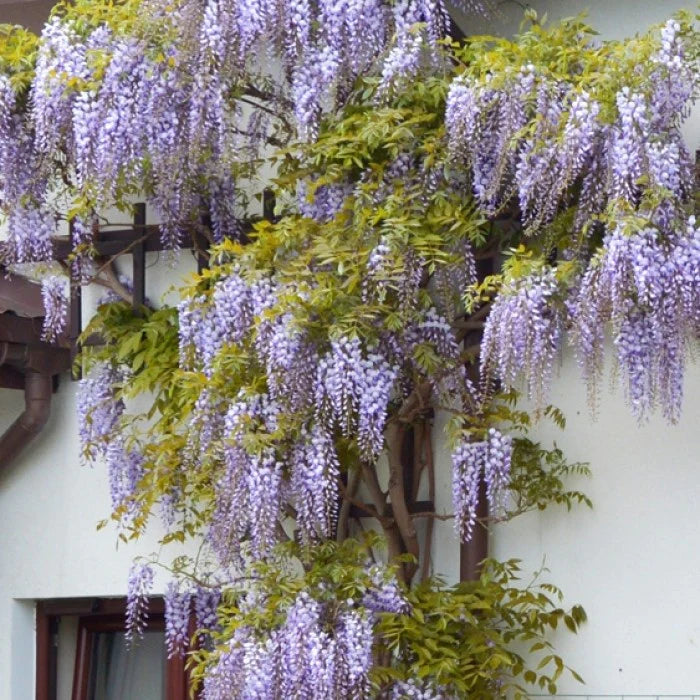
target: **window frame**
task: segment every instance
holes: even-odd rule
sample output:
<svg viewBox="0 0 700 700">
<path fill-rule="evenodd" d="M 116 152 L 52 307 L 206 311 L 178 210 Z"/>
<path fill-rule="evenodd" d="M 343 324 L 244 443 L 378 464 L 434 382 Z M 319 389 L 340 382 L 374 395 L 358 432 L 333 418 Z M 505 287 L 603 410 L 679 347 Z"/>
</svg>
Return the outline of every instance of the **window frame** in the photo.
<svg viewBox="0 0 700 700">
<path fill-rule="evenodd" d="M 57 676 L 58 624 L 61 617 L 76 617 L 78 621 L 78 636 L 73 679 L 72 700 L 87 700 L 88 677 L 93 646 L 92 642 L 94 634 L 101 631 L 125 631 L 126 598 L 82 598 L 38 601 L 36 608 L 36 700 L 57 700 Z M 188 676 L 185 666 L 185 659 L 176 655 L 166 661 L 165 675 L 166 685 L 166 699 L 171 700 L 188 700 Z M 149 603 L 149 627 L 160 630 L 164 629 L 164 603 L 162 598 L 150 598 Z"/>
</svg>

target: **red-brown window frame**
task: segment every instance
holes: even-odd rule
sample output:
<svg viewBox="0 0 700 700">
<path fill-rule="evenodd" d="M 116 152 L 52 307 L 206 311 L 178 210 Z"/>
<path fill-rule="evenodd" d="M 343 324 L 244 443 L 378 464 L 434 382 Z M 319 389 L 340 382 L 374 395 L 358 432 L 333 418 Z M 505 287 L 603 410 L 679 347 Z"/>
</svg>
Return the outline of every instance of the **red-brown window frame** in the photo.
<svg viewBox="0 0 700 700">
<path fill-rule="evenodd" d="M 64 616 L 78 617 L 78 639 L 72 698 L 76 700 L 85 700 L 87 691 L 87 677 L 92 649 L 92 637 L 95 632 L 125 630 L 126 598 L 107 599 L 69 599 L 38 601 L 36 610 L 36 700 L 57 700 L 57 635 L 59 619 Z M 166 662 L 166 699 L 171 700 L 188 700 L 188 681 L 184 659 L 176 656 Z M 161 598 L 153 598 L 149 604 L 149 628 L 164 629 L 164 604 Z"/>
</svg>

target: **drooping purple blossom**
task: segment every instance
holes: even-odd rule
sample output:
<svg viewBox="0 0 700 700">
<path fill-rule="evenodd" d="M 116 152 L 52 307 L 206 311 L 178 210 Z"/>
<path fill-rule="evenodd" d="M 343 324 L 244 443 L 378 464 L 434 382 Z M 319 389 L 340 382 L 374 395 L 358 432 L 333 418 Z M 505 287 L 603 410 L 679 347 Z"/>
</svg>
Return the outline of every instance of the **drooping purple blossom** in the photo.
<svg viewBox="0 0 700 700">
<path fill-rule="evenodd" d="M 225 565 L 240 556 L 242 540 L 249 539 L 252 556 L 263 557 L 277 541 L 277 525 L 281 510 L 282 488 L 282 465 L 270 449 L 260 455 L 248 454 L 236 441 L 259 421 L 268 429 L 274 429 L 275 409 L 265 398 L 257 398 L 248 403 L 243 401 L 233 405 L 226 416 L 226 433 L 231 443 L 225 450 L 226 470 L 215 486 L 215 505 L 208 534 L 208 540 L 221 563 Z"/>
<path fill-rule="evenodd" d="M 205 588 L 198 585 L 193 595 L 193 601 L 195 616 L 196 629 L 208 631 L 217 629 L 218 623 L 218 607 L 221 601 L 221 590 L 214 588 Z"/>
<path fill-rule="evenodd" d="M 305 540 L 312 541 L 320 537 L 326 538 L 331 535 L 333 518 L 337 510 L 338 498 L 338 481 L 340 477 L 339 464 L 332 437 L 323 426 L 316 424 L 295 448 L 292 458 L 290 488 L 292 499 L 297 515 L 297 523 Z"/>
<path fill-rule="evenodd" d="M 124 405 L 115 395 L 115 385 L 123 379 L 121 373 L 111 365 L 103 363 L 92 368 L 89 374 L 81 380 L 78 393 L 78 410 L 79 434 L 81 449 L 89 458 L 94 460 L 105 451 L 113 433 L 124 410 Z"/>
<path fill-rule="evenodd" d="M 121 439 L 115 438 L 108 442 L 105 452 L 110 490 L 111 502 L 113 511 L 123 510 L 120 520 L 121 526 L 130 526 L 137 511 L 137 505 L 134 500 L 138 493 L 137 487 L 145 473 L 143 456 L 134 448 L 127 449 Z"/>
<path fill-rule="evenodd" d="M 54 342 L 66 331 L 68 308 L 68 298 L 66 290 L 67 281 L 64 277 L 53 275 L 43 279 L 41 291 L 45 314 L 42 331 L 42 339 L 47 342 Z"/>
<path fill-rule="evenodd" d="M 189 628 L 192 596 L 190 592 L 182 589 L 174 580 L 167 584 L 165 595 L 165 634 L 168 657 L 183 656 L 189 642 Z"/>
<path fill-rule="evenodd" d="M 515 181 L 522 218 L 529 232 L 539 231 L 577 196 L 576 227 L 579 231 L 595 222 L 592 217 L 604 210 L 606 202 L 619 199 L 636 206 L 648 184 L 666 187 L 676 198 L 686 199 L 692 187 L 691 160 L 679 134 L 679 121 L 687 112 L 694 84 L 679 23 L 671 19 L 662 30 L 661 45 L 652 60 L 658 67 L 651 82 L 653 88 L 646 92 L 623 85 L 616 95 L 616 115 L 612 124 L 583 84 L 574 79 L 554 79 L 546 68 L 529 65 L 507 69 L 494 86 L 490 73 L 480 76 L 459 75 L 451 85 L 446 104 L 445 122 L 452 162 L 468 174 L 475 195 L 486 214 L 494 215 L 512 196 L 511 182 Z M 669 219 L 668 209 L 673 209 L 669 201 L 659 213 Z M 582 179 L 580 191 L 575 186 Z"/>
<path fill-rule="evenodd" d="M 316 414 L 319 420 L 336 424 L 346 436 L 353 428 L 357 433 L 358 445 L 363 455 L 369 459 L 374 459 L 383 446 L 383 436 L 389 403 L 398 373 L 396 368 L 391 366 L 383 356 L 376 351 L 363 354 L 359 338 L 343 338 L 332 341 L 330 353 L 319 361 L 317 372 L 315 395 Z"/>
<path fill-rule="evenodd" d="M 450 696 L 448 696 L 428 682 L 422 682 L 418 680 L 409 680 L 405 681 L 397 681 L 391 688 L 389 696 L 390 700 L 404 700 L 409 697 L 412 700 L 449 700 Z"/>
<path fill-rule="evenodd" d="M 141 637 L 145 630 L 148 618 L 148 596 L 154 580 L 154 573 L 151 565 L 135 563 L 129 572 L 126 613 L 126 639 L 132 645 L 137 637 Z"/>
<path fill-rule="evenodd" d="M 409 614 L 410 606 L 394 575 L 387 577 L 386 572 L 379 567 L 372 567 L 369 572 L 372 580 L 372 584 L 362 598 L 362 606 L 375 613 Z"/>
<path fill-rule="evenodd" d="M 606 237 L 602 249 L 592 261 L 583 277 L 571 310 L 573 321 L 573 340 L 580 366 L 589 385 L 598 381 L 602 373 L 604 335 L 607 324 L 611 326 L 618 364 L 623 371 L 627 396 L 635 415 L 642 420 L 657 404 L 671 421 L 678 418 L 682 397 L 682 381 L 687 341 L 697 329 L 699 277 L 697 231 L 692 219 L 684 232 L 669 236 L 653 228 L 642 229 L 620 225 Z"/>
<path fill-rule="evenodd" d="M 472 443 L 467 442 L 459 445 L 452 455 L 453 468 L 452 477 L 452 487 L 453 505 L 455 516 L 455 528 L 460 539 L 465 542 L 471 539 L 476 521 L 480 483 L 487 444 L 482 442 Z"/>
<path fill-rule="evenodd" d="M 509 483 L 512 454 L 512 439 L 494 428 L 490 428 L 486 440 L 473 442 L 465 441 L 459 443 L 452 455 L 453 469 L 452 478 L 453 504 L 455 515 L 455 526 L 458 536 L 465 542 L 471 539 L 476 525 L 482 479 L 485 485 L 491 516 L 498 516 L 504 507 L 506 490 Z"/>
<path fill-rule="evenodd" d="M 487 380 L 494 377 L 508 387 L 516 386 L 520 379 L 525 379 L 529 397 L 541 404 L 550 383 L 563 329 L 563 316 L 556 303 L 558 285 L 554 270 L 547 270 L 515 281 L 503 290 L 494 302 L 491 312 L 486 322 L 481 346 L 483 372 Z"/>
<path fill-rule="evenodd" d="M 369 688 L 369 672 L 373 664 L 373 657 L 374 631 L 371 617 L 359 609 L 348 609 L 339 613 L 335 628 L 337 660 L 337 674 L 336 687 L 343 697 L 355 697 L 360 698 L 366 696 Z"/>
<path fill-rule="evenodd" d="M 490 508 L 491 515 L 499 515 L 504 508 L 506 490 L 510 481 L 512 453 L 513 449 L 511 437 L 503 435 L 497 428 L 490 428 L 488 432 L 487 446 L 484 461 L 484 479 L 486 483 L 486 493 Z"/>
</svg>

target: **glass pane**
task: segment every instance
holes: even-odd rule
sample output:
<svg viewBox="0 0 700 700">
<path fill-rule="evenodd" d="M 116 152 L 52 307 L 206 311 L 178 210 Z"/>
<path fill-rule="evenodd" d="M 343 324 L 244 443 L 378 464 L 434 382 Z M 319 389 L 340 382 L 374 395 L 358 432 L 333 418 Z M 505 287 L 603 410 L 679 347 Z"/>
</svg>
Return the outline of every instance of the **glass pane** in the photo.
<svg viewBox="0 0 700 700">
<path fill-rule="evenodd" d="M 165 667 L 166 661 L 164 635 L 162 631 L 146 632 L 141 640 L 128 648 L 124 632 L 105 632 L 95 633 L 91 658 L 88 700 L 124 700 L 128 698 L 143 700 L 165 700 Z"/>
</svg>

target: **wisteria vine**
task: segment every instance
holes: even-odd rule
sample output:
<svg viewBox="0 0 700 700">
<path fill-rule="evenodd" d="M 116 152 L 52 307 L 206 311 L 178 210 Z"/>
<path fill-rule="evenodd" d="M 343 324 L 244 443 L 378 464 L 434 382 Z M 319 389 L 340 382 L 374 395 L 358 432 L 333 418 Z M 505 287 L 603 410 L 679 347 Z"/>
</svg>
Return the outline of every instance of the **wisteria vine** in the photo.
<svg viewBox="0 0 700 700">
<path fill-rule="evenodd" d="M 451 635 L 453 654 L 483 654 L 475 666 L 494 670 L 468 687 L 460 670 L 434 674 L 415 630 L 421 618 L 465 621 L 499 613 L 510 574 L 500 573 L 492 600 L 474 617 L 459 586 L 448 593 L 429 577 L 434 522 L 453 518 L 458 539 L 470 543 L 476 528 L 510 517 L 519 482 L 528 479 L 529 505 L 572 500 L 522 456 L 529 448 L 538 466 L 546 457 L 510 429 L 527 429 L 528 421 L 509 404 L 521 388 L 541 415 L 554 413 L 546 403 L 562 346 L 570 340 L 593 395 L 603 375 L 606 343 L 610 339 L 631 408 L 642 419 L 658 406 L 670 421 L 679 419 L 687 354 L 700 332 L 700 231 L 692 215 L 692 166 L 679 129 L 697 92 L 698 38 L 683 15 L 643 38 L 597 46 L 579 19 L 545 30 L 539 23 L 519 42 L 472 41 L 443 47 L 449 16 L 441 0 L 245 1 L 141 2 L 127 27 L 97 13 L 81 24 L 69 10 L 54 15 L 40 37 L 32 80 L 0 83 L 0 194 L 11 224 L 4 253 L 10 263 L 49 258 L 57 216 L 52 189 L 62 162 L 61 182 L 74 201 L 75 270 L 83 278 L 100 208 L 143 191 L 155 206 L 168 247 L 177 247 L 188 232 L 209 229 L 211 262 L 186 288 L 177 309 L 146 310 L 136 320 L 124 304 L 105 304 L 91 329 L 102 334 L 117 350 L 89 350 L 79 400 L 81 446 L 86 460 L 107 462 L 113 508 L 120 527 L 139 534 L 152 507 L 159 503 L 170 540 L 200 539 L 197 560 L 178 561 L 164 598 L 168 654 L 191 654 L 204 698 L 453 697 L 501 696 L 526 665 L 503 639 L 542 639 L 549 615 L 565 614 L 545 597 L 504 612 L 476 645 L 464 642 L 465 624 Z M 276 161 L 280 216 L 241 234 L 251 186 L 272 148 L 282 149 Z M 452 455 L 452 513 L 437 513 L 431 431 L 437 411 L 447 414 Z M 154 574 L 149 564 L 138 563 L 130 575 L 127 620 L 131 637 L 143 632 Z M 65 326 L 65 288 L 50 278 L 44 284 L 47 341 L 59 338 Z M 387 558 L 363 530 L 371 516 L 385 535 Z M 142 394 L 154 401 L 148 414 L 131 413 L 128 399 Z M 486 574 L 468 595 L 485 595 L 492 582 Z M 426 489 L 431 510 L 415 509 Z"/>
</svg>

